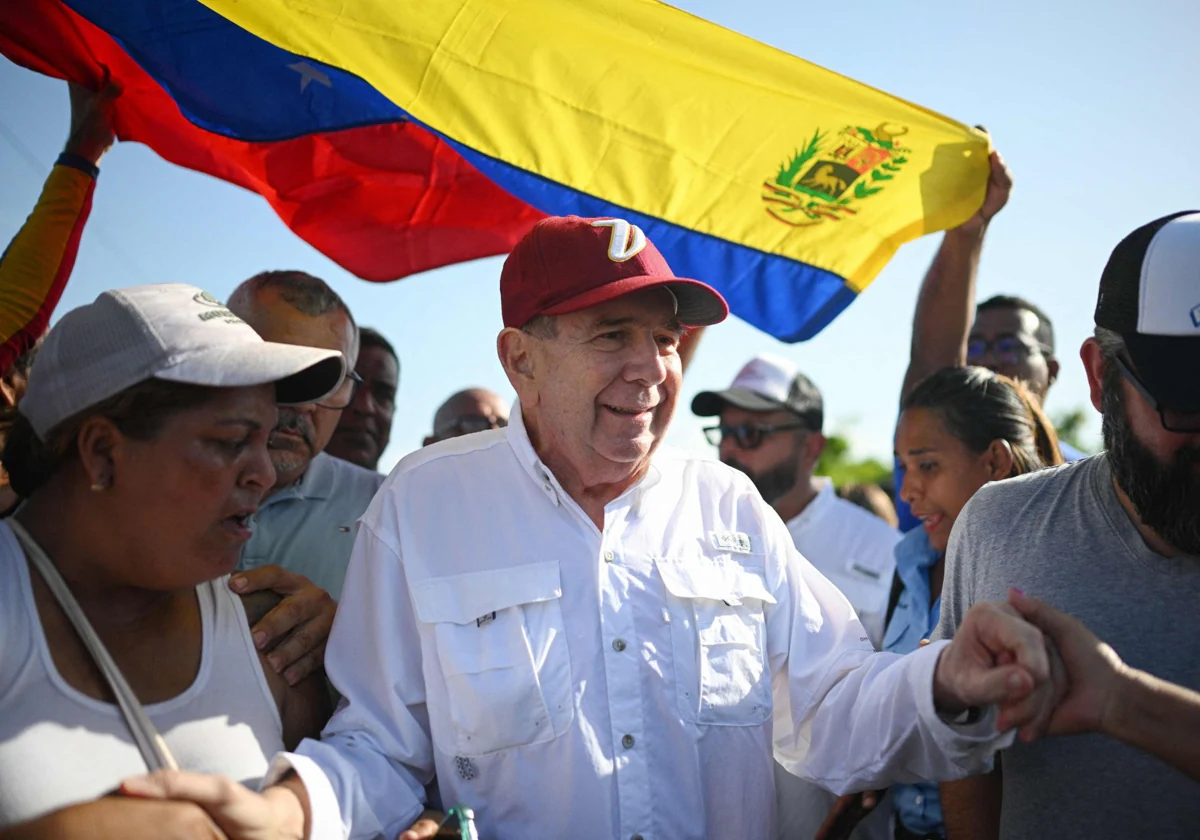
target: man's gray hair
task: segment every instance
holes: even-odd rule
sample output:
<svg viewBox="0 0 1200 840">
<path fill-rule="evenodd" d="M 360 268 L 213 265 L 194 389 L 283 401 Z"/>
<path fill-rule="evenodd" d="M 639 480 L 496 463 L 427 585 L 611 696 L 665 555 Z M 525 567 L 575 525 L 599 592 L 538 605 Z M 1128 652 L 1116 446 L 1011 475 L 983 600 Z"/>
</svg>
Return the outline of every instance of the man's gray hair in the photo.
<svg viewBox="0 0 1200 840">
<path fill-rule="evenodd" d="M 540 314 L 535 316 L 520 329 L 525 332 L 537 338 L 545 340 L 556 338 L 558 334 L 558 325 L 555 317 L 543 314 Z"/>
<path fill-rule="evenodd" d="M 353 324 L 358 327 L 349 308 L 338 294 L 323 280 L 305 272 L 293 270 L 263 271 L 246 280 L 237 287 L 230 297 L 228 307 L 236 313 L 249 308 L 253 299 L 264 290 L 270 289 L 276 291 L 281 298 L 303 314 L 314 318 L 335 311 L 342 311 Z"/>
<path fill-rule="evenodd" d="M 1111 359 L 1124 353 L 1126 349 L 1126 345 L 1122 336 L 1115 331 L 1101 326 L 1095 326 L 1094 335 L 1105 359 Z"/>
</svg>

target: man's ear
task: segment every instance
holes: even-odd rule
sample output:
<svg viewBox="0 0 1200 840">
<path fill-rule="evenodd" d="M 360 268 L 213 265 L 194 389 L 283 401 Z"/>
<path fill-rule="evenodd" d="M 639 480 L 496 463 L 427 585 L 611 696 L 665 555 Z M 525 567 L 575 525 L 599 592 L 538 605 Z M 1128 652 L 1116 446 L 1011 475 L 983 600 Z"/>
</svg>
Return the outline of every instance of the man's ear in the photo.
<svg viewBox="0 0 1200 840">
<path fill-rule="evenodd" d="M 1011 476 L 1014 463 L 1014 456 L 1009 442 L 1002 439 L 997 439 L 992 441 L 986 454 L 986 463 L 990 480 L 1002 480 Z"/>
<path fill-rule="evenodd" d="M 112 421 L 105 417 L 93 416 L 83 421 L 77 434 L 76 443 L 80 463 L 92 488 L 98 489 L 106 489 L 114 485 L 117 480 L 116 454 L 123 437 Z"/>
<path fill-rule="evenodd" d="M 820 432 L 813 432 L 807 434 L 804 443 L 805 454 L 807 458 L 811 463 L 816 464 L 824 450 L 827 444 L 827 438 Z"/>
<path fill-rule="evenodd" d="M 497 336 L 497 351 L 499 360 L 511 385 L 520 397 L 532 386 L 535 378 L 532 354 L 533 350 L 532 343 L 537 340 L 534 336 L 515 328 L 506 328 Z"/>
<path fill-rule="evenodd" d="M 1047 358 L 1048 376 L 1048 386 L 1052 385 L 1056 382 L 1060 372 L 1060 364 L 1056 357 L 1052 356 Z"/>
<path fill-rule="evenodd" d="M 1099 344 L 1094 337 L 1089 337 L 1084 342 L 1079 353 L 1084 365 L 1089 387 L 1089 394 L 1091 402 L 1097 411 L 1102 411 L 1102 401 L 1105 361 Z"/>
</svg>

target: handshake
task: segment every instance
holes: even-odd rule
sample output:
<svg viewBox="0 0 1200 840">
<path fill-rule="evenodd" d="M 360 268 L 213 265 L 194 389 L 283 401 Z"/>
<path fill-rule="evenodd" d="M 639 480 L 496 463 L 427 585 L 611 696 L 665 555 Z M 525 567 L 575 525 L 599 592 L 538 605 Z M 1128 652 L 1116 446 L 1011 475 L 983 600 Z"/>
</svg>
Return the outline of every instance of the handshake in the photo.
<svg viewBox="0 0 1200 840">
<path fill-rule="evenodd" d="M 1094 635 L 1082 622 L 1016 589 L 1009 589 L 1009 603 L 980 603 L 967 612 L 953 643 L 943 653 L 935 675 L 935 706 L 944 714 L 960 713 L 968 708 L 994 704 L 998 707 L 997 730 L 1017 729 L 1018 738 L 1027 743 L 1049 736 L 1091 732 L 1104 734 L 1158 757 L 1192 778 L 1200 781 L 1200 695 L 1125 665 L 1114 650 Z M 815 836 L 815 840 L 835 840 L 849 836 L 855 825 L 877 805 L 885 791 L 871 791 L 840 796 Z"/>
<path fill-rule="evenodd" d="M 1015 589 L 1009 589 L 1009 603 L 982 603 L 968 611 L 954 641 L 942 655 L 935 673 L 935 705 L 941 714 L 956 715 L 971 707 L 994 705 L 998 708 L 997 728 L 1001 731 L 1016 729 L 1021 740 L 1029 743 L 1045 736 L 1094 731 L 1117 735 L 1115 715 L 1129 671 L 1110 647 L 1096 638 L 1081 622 Z"/>
</svg>

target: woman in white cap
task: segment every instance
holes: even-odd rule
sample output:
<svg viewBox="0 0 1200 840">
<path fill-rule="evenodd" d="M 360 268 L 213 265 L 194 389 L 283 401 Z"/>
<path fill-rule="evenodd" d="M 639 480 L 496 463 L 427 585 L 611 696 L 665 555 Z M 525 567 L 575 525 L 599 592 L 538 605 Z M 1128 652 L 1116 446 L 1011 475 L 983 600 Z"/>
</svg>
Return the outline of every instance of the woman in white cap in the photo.
<svg viewBox="0 0 1200 840">
<path fill-rule="evenodd" d="M 7 837 L 166 837 L 207 824 L 207 817 L 193 804 L 137 800 L 115 794 L 123 777 L 174 766 L 254 784 L 275 752 L 319 731 L 328 712 L 324 681 L 319 677 L 292 689 L 260 662 L 242 606 L 225 582 L 250 534 L 248 523 L 275 478 L 266 447 L 279 403 L 315 403 L 349 385 L 344 359 L 338 352 L 267 342 L 210 295 L 192 286 L 168 284 L 112 291 L 69 313 L 51 330 L 37 358 L 2 457 L 15 488 L 25 501 L 12 518 L 0 523 L 0 834 Z"/>
</svg>

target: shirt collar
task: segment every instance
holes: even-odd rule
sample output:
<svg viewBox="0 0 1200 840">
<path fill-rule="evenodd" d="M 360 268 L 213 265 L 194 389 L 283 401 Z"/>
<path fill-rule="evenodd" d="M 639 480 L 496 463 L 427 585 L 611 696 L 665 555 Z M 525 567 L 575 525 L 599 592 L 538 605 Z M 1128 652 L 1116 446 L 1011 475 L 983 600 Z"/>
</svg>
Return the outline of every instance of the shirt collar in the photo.
<svg viewBox="0 0 1200 840">
<path fill-rule="evenodd" d="M 820 487 L 815 497 L 805 506 L 803 510 L 788 523 L 789 527 L 802 528 L 809 526 L 823 515 L 824 511 L 832 505 L 836 496 L 832 480 L 826 477 L 815 477 L 811 480 Z"/>
<path fill-rule="evenodd" d="M 524 471 L 550 498 L 555 506 L 561 505 L 563 500 L 570 498 L 550 469 L 540 459 L 533 446 L 524 423 L 521 407 L 518 399 L 513 403 L 506 432 L 508 441 Z M 653 460 L 643 478 L 610 503 L 608 508 L 633 495 L 631 502 L 632 513 L 636 516 L 642 515 L 642 503 L 646 493 L 661 480 L 661 473 Z"/>
<path fill-rule="evenodd" d="M 935 564 L 941 555 L 933 549 L 929 542 L 928 535 L 922 527 L 917 527 L 905 533 L 897 544 L 894 552 L 898 567 L 928 568 Z"/>
<path fill-rule="evenodd" d="M 336 468 L 333 457 L 323 452 L 317 455 L 297 482 L 273 494 L 262 503 L 264 507 L 286 499 L 318 500 L 322 501 L 328 499 L 332 492 Z"/>
</svg>

